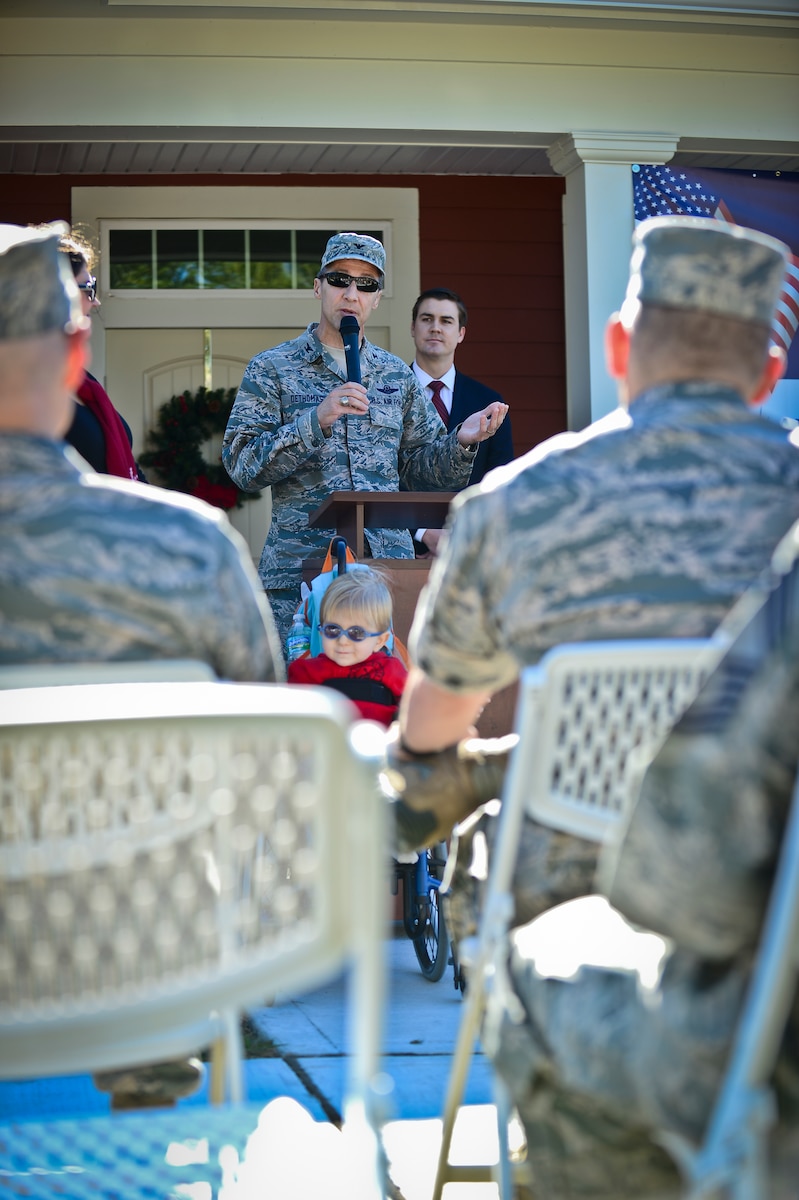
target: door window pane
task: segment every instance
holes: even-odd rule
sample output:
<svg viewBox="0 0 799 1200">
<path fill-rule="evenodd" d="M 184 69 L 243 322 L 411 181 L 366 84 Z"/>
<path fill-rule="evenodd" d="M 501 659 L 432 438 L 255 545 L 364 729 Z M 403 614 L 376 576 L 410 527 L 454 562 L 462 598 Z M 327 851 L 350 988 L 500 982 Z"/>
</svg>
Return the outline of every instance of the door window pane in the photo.
<svg viewBox="0 0 799 1200">
<path fill-rule="evenodd" d="M 312 288 L 314 279 L 319 271 L 322 255 L 328 240 L 337 231 L 331 230 L 297 230 L 296 235 L 297 279 L 297 287 Z"/>
<path fill-rule="evenodd" d="M 158 289 L 199 289 L 199 232 L 195 230 L 174 229 L 170 230 L 158 229 L 156 233 L 157 255 L 156 279 Z"/>
<path fill-rule="evenodd" d="M 133 230 L 115 229 L 110 231 L 109 249 L 110 269 L 110 288 L 115 289 L 152 289 L 154 285 L 153 272 L 153 239 L 151 230 Z"/>
<path fill-rule="evenodd" d="M 292 261 L 291 230 L 251 230 L 249 234 L 250 243 L 251 287 L 255 289 L 287 289 L 292 287 Z"/>
<path fill-rule="evenodd" d="M 242 289 L 246 287 L 245 230 L 203 230 L 203 283 L 206 288 Z"/>
</svg>

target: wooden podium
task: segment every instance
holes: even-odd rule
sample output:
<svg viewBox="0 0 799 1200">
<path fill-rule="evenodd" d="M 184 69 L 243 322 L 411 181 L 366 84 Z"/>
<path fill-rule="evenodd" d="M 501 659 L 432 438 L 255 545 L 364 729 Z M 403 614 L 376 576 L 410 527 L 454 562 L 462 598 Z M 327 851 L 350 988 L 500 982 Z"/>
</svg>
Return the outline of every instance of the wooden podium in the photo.
<svg viewBox="0 0 799 1200">
<path fill-rule="evenodd" d="M 333 493 L 309 516 L 308 523 L 311 528 L 333 527 L 339 535 L 344 536 L 356 557 L 362 559 L 365 555 L 364 528 L 412 529 L 443 526 L 454 492 L 358 492 L 338 491 Z"/>
<path fill-rule="evenodd" d="M 420 591 L 426 582 L 432 559 L 366 559 L 365 528 L 413 529 L 443 527 L 454 492 L 332 492 L 323 503 L 309 515 L 308 523 L 311 528 L 331 528 L 346 539 L 350 548 L 359 560 L 373 562 L 389 580 L 394 601 L 394 628 L 398 636 L 406 645 Z M 517 688 L 514 684 L 496 695 L 483 712 L 478 726 L 481 737 L 499 736 L 512 730 Z M 321 571 L 323 559 L 307 559 L 303 564 L 303 578 L 308 584 Z"/>
</svg>

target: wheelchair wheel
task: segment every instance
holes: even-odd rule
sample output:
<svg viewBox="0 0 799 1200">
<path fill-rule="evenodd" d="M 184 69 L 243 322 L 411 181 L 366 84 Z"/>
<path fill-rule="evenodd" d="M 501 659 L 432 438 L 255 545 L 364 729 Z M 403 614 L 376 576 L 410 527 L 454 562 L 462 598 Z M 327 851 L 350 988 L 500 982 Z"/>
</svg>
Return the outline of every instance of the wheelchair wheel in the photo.
<svg viewBox="0 0 799 1200">
<path fill-rule="evenodd" d="M 426 901 L 418 901 L 419 907 L 425 910 L 419 912 L 421 927 L 420 933 L 413 939 L 413 945 L 423 976 L 431 982 L 438 982 L 442 977 L 448 964 L 448 937 L 442 911 L 440 906 L 438 889 L 431 886 L 428 891 Z M 443 844 L 434 851 L 428 850 L 428 870 L 430 875 L 437 880 L 441 878 L 446 860 L 446 850 Z"/>
</svg>

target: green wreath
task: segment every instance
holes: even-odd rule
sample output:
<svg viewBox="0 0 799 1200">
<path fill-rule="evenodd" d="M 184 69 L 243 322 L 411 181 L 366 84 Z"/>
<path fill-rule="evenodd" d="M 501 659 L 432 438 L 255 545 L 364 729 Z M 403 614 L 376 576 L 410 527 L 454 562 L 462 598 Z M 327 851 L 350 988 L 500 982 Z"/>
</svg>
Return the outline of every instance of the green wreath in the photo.
<svg viewBox="0 0 799 1200">
<path fill-rule="evenodd" d="M 159 409 L 155 427 L 147 435 L 145 452 L 138 458 L 142 465 L 152 469 L 156 481 L 165 487 L 198 497 L 217 507 L 227 510 L 242 506 L 244 501 L 256 499 L 260 493 L 242 491 L 231 480 L 220 460 L 214 463 L 207 462 L 200 448 L 211 435 L 224 432 L 237 394 L 235 388 L 210 390 L 202 387 L 195 394 L 188 391 L 173 397 Z"/>
</svg>

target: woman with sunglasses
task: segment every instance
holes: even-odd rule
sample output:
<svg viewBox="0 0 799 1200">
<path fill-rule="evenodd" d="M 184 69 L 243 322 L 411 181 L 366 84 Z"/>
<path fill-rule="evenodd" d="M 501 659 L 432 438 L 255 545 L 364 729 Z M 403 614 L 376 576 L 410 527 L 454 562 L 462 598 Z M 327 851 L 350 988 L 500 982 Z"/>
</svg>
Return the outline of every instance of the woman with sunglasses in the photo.
<svg viewBox="0 0 799 1200">
<path fill-rule="evenodd" d="M 124 418 L 118 413 L 99 381 L 87 371 L 75 397 L 75 416 L 64 438 L 97 472 L 147 482 L 133 456 L 131 430 Z M 65 235 L 60 239 L 59 250 L 68 257 L 80 294 L 84 315 L 90 318 L 100 306 L 97 291 L 96 278 L 90 273 L 94 256 L 92 248 L 75 237 Z"/>
</svg>

